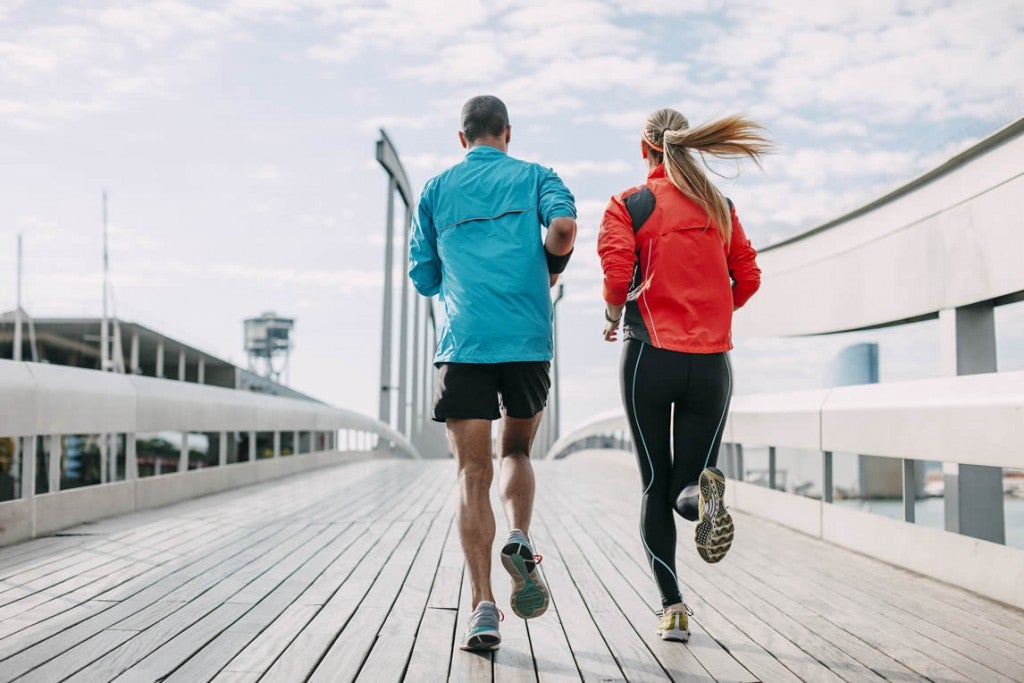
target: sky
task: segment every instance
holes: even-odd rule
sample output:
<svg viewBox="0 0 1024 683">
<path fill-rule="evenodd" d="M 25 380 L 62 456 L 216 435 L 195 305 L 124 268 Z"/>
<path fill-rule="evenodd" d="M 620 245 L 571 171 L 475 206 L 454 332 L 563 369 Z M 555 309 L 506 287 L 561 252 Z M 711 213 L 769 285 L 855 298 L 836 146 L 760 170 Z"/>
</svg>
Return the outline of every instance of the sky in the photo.
<svg viewBox="0 0 1024 683">
<path fill-rule="evenodd" d="M 600 271 L 595 248 L 598 223 L 609 196 L 645 179 L 637 135 L 648 111 L 671 105 L 695 123 L 739 111 L 762 123 L 779 148 L 762 166 L 717 164 L 722 190 L 732 198 L 756 247 L 797 234 L 893 189 L 1024 114 L 1024 4 L 1011 0 L 826 2 L 587 0 L 546 3 L 527 1 L 185 0 L 0 2 L 0 311 L 15 308 L 15 236 L 25 236 L 24 306 L 34 316 L 99 316 L 101 310 L 102 190 L 109 194 L 111 270 L 116 314 L 243 365 L 242 320 L 269 310 L 296 318 L 291 386 L 341 407 L 375 415 L 379 382 L 386 177 L 372 157 L 379 127 L 389 131 L 415 189 L 463 156 L 456 137 L 462 102 L 476 94 L 496 94 L 507 103 L 513 128 L 511 154 L 555 168 L 578 199 L 580 233 L 559 312 L 565 426 L 618 406 L 618 346 L 601 342 Z M 798 340 L 739 339 L 734 357 L 738 392 L 821 387 L 831 358 L 848 342 L 879 341 L 883 381 L 938 374 L 938 338 L 933 322 L 894 330 Z M 996 316 L 1008 369 L 1024 369 L 1024 309 L 1015 304 Z"/>
</svg>

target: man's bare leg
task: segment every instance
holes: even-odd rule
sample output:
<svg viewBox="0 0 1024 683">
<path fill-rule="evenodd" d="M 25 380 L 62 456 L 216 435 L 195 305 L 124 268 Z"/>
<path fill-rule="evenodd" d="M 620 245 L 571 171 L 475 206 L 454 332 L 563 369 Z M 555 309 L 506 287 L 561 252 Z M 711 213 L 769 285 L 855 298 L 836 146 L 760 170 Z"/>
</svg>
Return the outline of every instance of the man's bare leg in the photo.
<svg viewBox="0 0 1024 683">
<path fill-rule="evenodd" d="M 529 455 L 540 423 L 542 412 L 533 417 L 524 419 L 505 417 L 500 421 L 498 441 L 500 458 L 499 493 L 511 529 L 521 529 L 528 537 L 532 514 L 535 491 L 535 477 Z"/>
<path fill-rule="evenodd" d="M 489 491 L 493 476 L 491 436 L 491 424 L 490 420 L 470 419 L 457 420 L 447 419 L 446 424 L 448 438 L 456 459 L 458 471 L 459 501 L 457 516 L 461 543 L 471 583 L 473 609 L 483 600 L 494 602 L 490 579 L 491 573 L 491 556 L 495 532 L 495 522 L 489 496 Z"/>
<path fill-rule="evenodd" d="M 536 558 L 528 536 L 532 516 L 535 488 L 535 478 L 529 454 L 541 418 L 539 414 L 529 419 L 504 418 L 501 422 L 499 434 L 500 474 L 499 491 L 512 532 L 502 549 L 501 555 L 502 563 L 512 578 L 513 583 L 510 601 L 514 614 L 525 619 L 533 618 L 545 613 L 550 600 L 547 588 L 540 573 L 536 571 Z"/>
</svg>

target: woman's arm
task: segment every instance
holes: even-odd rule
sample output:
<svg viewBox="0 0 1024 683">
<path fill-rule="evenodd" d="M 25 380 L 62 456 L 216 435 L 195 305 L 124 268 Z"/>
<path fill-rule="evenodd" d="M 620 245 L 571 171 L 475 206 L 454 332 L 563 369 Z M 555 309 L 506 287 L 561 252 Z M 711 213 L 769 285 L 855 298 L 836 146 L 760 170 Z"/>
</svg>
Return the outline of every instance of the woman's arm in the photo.
<svg viewBox="0 0 1024 683">
<path fill-rule="evenodd" d="M 633 274 L 636 256 L 636 244 L 631 219 L 620 194 L 611 199 L 603 217 L 598 238 L 598 250 L 604 275 L 603 290 L 603 297 L 606 304 L 604 338 L 614 342 Z"/>
<path fill-rule="evenodd" d="M 756 262 L 756 253 L 745 233 L 733 206 L 732 211 L 732 233 L 727 261 L 730 274 L 734 282 L 733 289 L 733 296 L 734 310 L 743 306 L 760 287 L 760 270 Z"/>
</svg>

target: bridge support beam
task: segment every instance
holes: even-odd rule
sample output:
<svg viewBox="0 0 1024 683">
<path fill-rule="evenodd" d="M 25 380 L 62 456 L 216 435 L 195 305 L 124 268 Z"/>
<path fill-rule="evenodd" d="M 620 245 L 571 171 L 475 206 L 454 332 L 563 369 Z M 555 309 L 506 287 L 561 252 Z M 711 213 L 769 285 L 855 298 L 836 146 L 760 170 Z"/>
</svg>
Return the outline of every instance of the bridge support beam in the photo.
<svg viewBox="0 0 1024 683">
<path fill-rule="evenodd" d="M 943 463 L 945 490 L 945 528 L 950 531 L 1001 544 L 1005 543 L 1005 525 L 1001 468 L 951 463 Z M 939 311 L 943 370 L 946 375 L 967 375 L 997 371 L 994 313 L 994 307 L 989 301 L 977 304 Z"/>
</svg>

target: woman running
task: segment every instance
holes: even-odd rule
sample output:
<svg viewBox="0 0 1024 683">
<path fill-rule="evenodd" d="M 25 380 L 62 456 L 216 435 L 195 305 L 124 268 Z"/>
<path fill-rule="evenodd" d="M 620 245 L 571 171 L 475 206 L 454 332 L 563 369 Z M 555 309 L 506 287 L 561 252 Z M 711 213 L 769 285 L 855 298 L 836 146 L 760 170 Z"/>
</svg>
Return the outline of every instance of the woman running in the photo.
<svg viewBox="0 0 1024 683">
<path fill-rule="evenodd" d="M 663 613 L 658 633 L 665 640 L 687 641 L 689 610 L 682 599 L 675 570 L 676 531 L 673 510 L 686 519 L 697 522 L 695 536 L 698 554 L 707 562 L 718 562 L 726 555 L 733 538 L 733 522 L 724 505 L 725 477 L 715 466 L 732 389 L 730 361 L 732 314 L 757 291 L 761 279 L 754 252 L 732 205 L 708 179 L 692 152 L 726 158 L 751 157 L 755 162 L 772 147 L 759 125 L 741 116 L 729 116 L 692 129 L 683 115 L 673 109 L 661 109 L 649 115 L 642 130 L 641 153 L 649 168 L 647 182 L 611 198 L 602 221 L 597 245 L 604 273 L 605 339 L 614 342 L 624 313 L 621 394 L 632 433 L 641 475 L 641 538 L 662 598 Z"/>
</svg>

